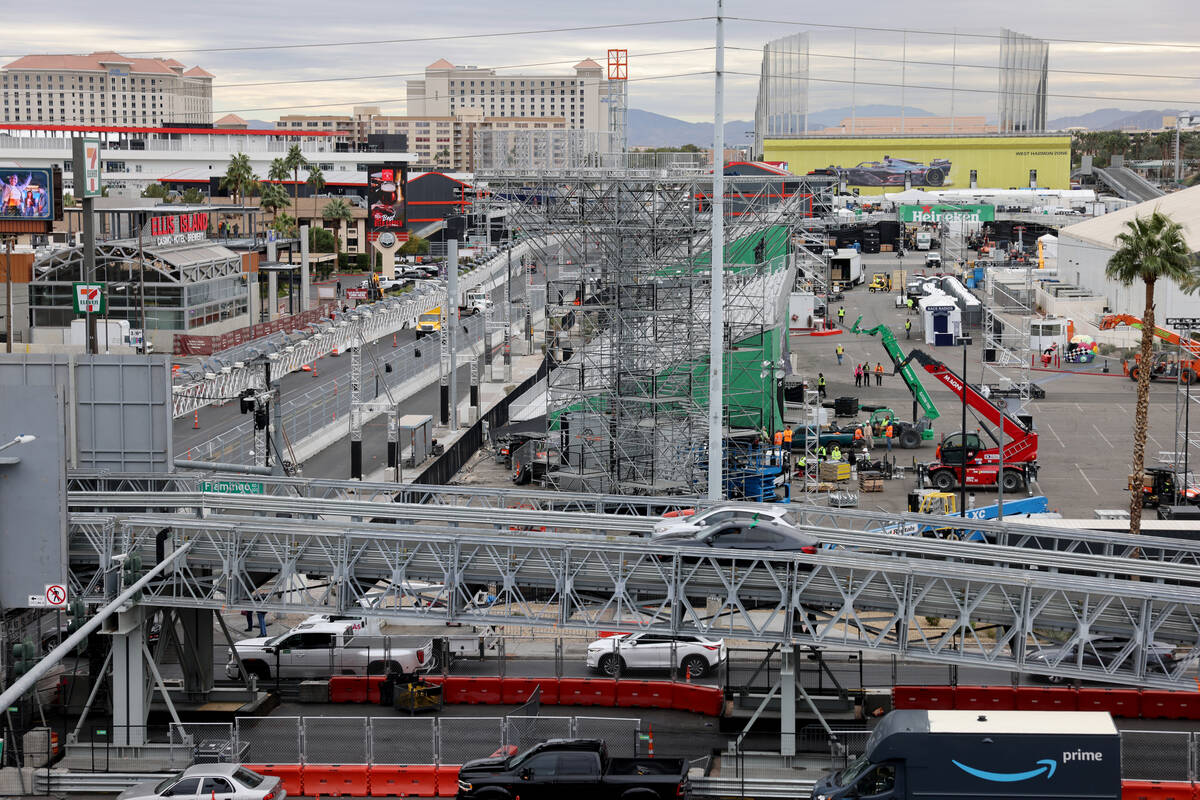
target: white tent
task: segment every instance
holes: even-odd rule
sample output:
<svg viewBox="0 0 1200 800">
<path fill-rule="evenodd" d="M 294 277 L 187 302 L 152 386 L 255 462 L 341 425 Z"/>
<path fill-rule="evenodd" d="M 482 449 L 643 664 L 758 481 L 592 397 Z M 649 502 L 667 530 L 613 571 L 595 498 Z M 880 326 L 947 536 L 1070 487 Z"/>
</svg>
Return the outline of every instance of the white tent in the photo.
<svg viewBox="0 0 1200 800">
<path fill-rule="evenodd" d="M 1042 245 L 1042 254 L 1044 258 L 1057 258 L 1058 254 L 1058 238 L 1052 234 L 1046 234 L 1038 238 L 1038 242 Z"/>
</svg>

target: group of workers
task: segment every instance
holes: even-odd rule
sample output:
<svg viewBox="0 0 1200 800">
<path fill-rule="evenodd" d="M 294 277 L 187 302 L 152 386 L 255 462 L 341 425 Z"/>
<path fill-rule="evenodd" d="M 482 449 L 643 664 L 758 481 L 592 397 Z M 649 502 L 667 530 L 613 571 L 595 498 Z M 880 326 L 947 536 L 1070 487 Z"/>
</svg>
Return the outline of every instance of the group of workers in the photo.
<svg viewBox="0 0 1200 800">
<path fill-rule="evenodd" d="M 854 375 L 856 387 L 870 386 L 870 381 L 871 373 L 874 372 L 876 386 L 881 386 L 884 373 L 884 369 L 882 363 L 878 362 L 872 371 L 869 361 L 855 366 Z"/>
</svg>

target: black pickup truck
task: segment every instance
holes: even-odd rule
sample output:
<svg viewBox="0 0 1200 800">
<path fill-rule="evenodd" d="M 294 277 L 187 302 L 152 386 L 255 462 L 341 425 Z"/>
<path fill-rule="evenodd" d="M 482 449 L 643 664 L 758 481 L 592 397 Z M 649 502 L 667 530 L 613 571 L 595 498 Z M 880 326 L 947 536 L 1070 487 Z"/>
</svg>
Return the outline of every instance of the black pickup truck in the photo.
<svg viewBox="0 0 1200 800">
<path fill-rule="evenodd" d="M 544 742 L 522 753 L 504 758 L 487 758 L 468 762 L 461 767 L 458 780 L 457 800 L 511 800 L 518 796 L 523 800 L 656 800 L 676 800 L 686 797 L 688 791 L 687 766 L 683 759 L 655 758 L 610 758 L 604 741 L 592 739 L 558 739 Z"/>
</svg>

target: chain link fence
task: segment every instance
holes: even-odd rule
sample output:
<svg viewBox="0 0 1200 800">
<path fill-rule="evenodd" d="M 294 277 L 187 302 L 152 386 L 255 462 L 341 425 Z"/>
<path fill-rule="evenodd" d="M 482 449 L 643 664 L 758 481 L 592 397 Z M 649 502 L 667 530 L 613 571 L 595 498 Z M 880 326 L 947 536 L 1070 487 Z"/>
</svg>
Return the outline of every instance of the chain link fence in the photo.
<svg viewBox="0 0 1200 800">
<path fill-rule="evenodd" d="M 602 739 L 606 742 L 610 756 L 617 757 L 634 757 L 639 755 L 641 720 L 632 718 L 588 717 L 575 717 L 574 738 Z"/>
<path fill-rule="evenodd" d="M 1134 780 L 1152 780 L 1185 781 L 1194 778 L 1193 766 L 1198 735 L 1187 732 L 1149 731 L 1121 731 L 1122 778 Z"/>
<path fill-rule="evenodd" d="M 236 735 L 246 763 L 257 764 L 292 764 L 301 763 L 303 731 L 301 717 L 241 717 L 237 719 Z"/>
<path fill-rule="evenodd" d="M 233 723 L 207 723 L 185 722 L 171 724 L 169 734 L 171 744 L 190 748 L 192 763 L 240 762 L 242 755 Z"/>
<path fill-rule="evenodd" d="M 503 746 L 504 738 L 504 717 L 473 717 L 471 718 L 443 718 L 438 720 L 438 748 L 439 762 L 446 764 L 461 764 L 473 759 L 486 757 L 491 755 Z"/>
<path fill-rule="evenodd" d="M 369 725 L 367 717 L 312 717 L 303 719 L 304 751 L 304 763 L 321 764 L 368 764 L 368 737 Z"/>
<path fill-rule="evenodd" d="M 572 737 L 573 719 L 569 717 L 513 716 L 505 717 L 505 745 L 520 752 L 533 746 L 551 739 Z"/>
<path fill-rule="evenodd" d="M 373 718 L 370 723 L 371 751 L 371 763 L 393 765 L 427 765 L 437 763 L 437 737 L 434 719 L 394 718 Z"/>
</svg>

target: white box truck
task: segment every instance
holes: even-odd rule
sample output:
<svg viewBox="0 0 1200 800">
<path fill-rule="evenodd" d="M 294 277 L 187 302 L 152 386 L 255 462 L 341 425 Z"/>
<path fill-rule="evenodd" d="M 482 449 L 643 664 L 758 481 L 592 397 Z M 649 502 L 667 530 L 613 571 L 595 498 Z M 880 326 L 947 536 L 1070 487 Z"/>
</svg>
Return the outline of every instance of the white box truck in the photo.
<svg viewBox="0 0 1200 800">
<path fill-rule="evenodd" d="M 839 249 L 830 259 L 830 265 L 831 281 L 844 287 L 862 284 L 865 280 L 860 252 L 854 249 Z"/>
</svg>

